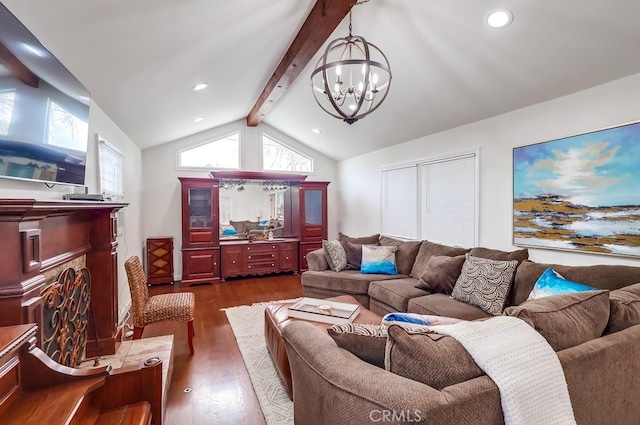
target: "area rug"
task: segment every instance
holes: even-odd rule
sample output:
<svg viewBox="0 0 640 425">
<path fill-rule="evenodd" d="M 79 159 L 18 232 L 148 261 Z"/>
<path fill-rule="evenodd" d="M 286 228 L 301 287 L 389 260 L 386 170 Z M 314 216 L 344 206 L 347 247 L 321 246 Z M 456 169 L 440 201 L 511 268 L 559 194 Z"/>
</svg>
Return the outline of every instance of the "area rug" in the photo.
<svg viewBox="0 0 640 425">
<path fill-rule="evenodd" d="M 222 309 L 226 314 L 234 334 L 267 425 L 293 425 L 293 403 L 289 398 L 277 371 L 273 364 L 265 344 L 264 335 L 264 310 L 266 305 L 273 303 L 292 302 L 296 300 L 282 300 L 265 303 L 259 303 L 248 306 L 241 306 Z"/>
</svg>

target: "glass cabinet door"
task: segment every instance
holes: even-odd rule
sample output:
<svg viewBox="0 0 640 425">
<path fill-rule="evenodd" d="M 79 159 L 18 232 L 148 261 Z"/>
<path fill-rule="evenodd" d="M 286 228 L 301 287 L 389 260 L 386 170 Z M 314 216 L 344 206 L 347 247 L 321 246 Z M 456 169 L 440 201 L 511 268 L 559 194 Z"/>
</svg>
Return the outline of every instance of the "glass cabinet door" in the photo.
<svg viewBox="0 0 640 425">
<path fill-rule="evenodd" d="M 305 210 L 304 213 L 305 225 L 323 225 L 323 190 L 304 190 L 304 206 Z"/>
<path fill-rule="evenodd" d="M 210 188 L 200 188 L 194 187 L 188 189 L 189 193 L 189 200 L 188 204 L 189 210 L 189 228 L 208 228 L 212 227 L 212 192 Z"/>
</svg>

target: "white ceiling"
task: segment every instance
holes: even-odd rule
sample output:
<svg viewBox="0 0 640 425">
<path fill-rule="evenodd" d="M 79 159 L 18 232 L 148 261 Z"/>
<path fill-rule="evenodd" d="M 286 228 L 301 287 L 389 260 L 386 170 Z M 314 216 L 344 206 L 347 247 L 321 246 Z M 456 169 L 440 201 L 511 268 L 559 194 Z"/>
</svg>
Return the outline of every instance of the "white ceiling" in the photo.
<svg viewBox="0 0 640 425">
<path fill-rule="evenodd" d="M 353 9 L 353 31 L 380 47 L 390 60 L 393 78 L 389 95 L 379 109 L 351 126 L 322 112 L 311 94 L 309 78 L 319 54 L 315 57 L 263 121 L 337 161 L 517 109 L 640 72 L 640 57 L 637 53 L 640 42 L 640 1 L 634 0 L 372 0 Z M 246 117 L 314 4 L 314 0 L 55 0 L 1 0 L 89 89 L 95 102 L 142 150 Z M 514 22 L 504 30 L 490 29 L 483 20 L 488 11 L 503 6 L 514 12 Z M 348 19 L 343 20 L 332 38 L 346 36 Z M 209 82 L 209 89 L 194 93 L 190 87 L 201 81 Z M 199 123 L 191 122 L 197 115 L 206 117 Z M 320 136 L 311 132 L 313 127 L 323 130 Z"/>
</svg>

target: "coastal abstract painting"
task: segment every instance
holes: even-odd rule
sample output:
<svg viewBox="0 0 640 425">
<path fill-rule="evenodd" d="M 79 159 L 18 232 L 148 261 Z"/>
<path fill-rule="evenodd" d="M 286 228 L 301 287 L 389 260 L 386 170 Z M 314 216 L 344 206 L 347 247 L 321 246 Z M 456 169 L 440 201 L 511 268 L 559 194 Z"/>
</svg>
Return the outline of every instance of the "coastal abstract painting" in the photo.
<svg viewBox="0 0 640 425">
<path fill-rule="evenodd" d="M 513 241 L 515 245 L 629 256 L 640 256 L 640 122 L 615 127 L 513 149 Z"/>
</svg>

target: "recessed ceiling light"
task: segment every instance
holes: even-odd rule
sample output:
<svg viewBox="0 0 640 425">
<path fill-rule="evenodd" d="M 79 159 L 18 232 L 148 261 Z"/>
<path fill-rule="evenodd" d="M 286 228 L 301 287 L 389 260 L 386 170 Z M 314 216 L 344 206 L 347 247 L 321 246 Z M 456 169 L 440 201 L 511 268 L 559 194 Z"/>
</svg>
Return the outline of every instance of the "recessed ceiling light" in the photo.
<svg viewBox="0 0 640 425">
<path fill-rule="evenodd" d="M 503 28 L 511 24 L 513 20 L 513 14 L 510 10 L 504 9 L 499 9 L 489 12 L 486 16 L 486 22 L 490 27 L 495 28 Z"/>
<path fill-rule="evenodd" d="M 313 128 L 312 131 L 317 134 L 321 134 L 321 130 L 317 129 L 318 128 Z"/>
<path fill-rule="evenodd" d="M 194 124 L 196 122 L 198 122 L 204 120 L 204 117 L 202 116 L 200 116 L 193 119 Z"/>
<path fill-rule="evenodd" d="M 208 84 L 203 82 L 204 83 L 199 83 L 193 86 L 192 89 L 194 91 L 199 91 L 204 89 L 208 87 Z"/>
</svg>

